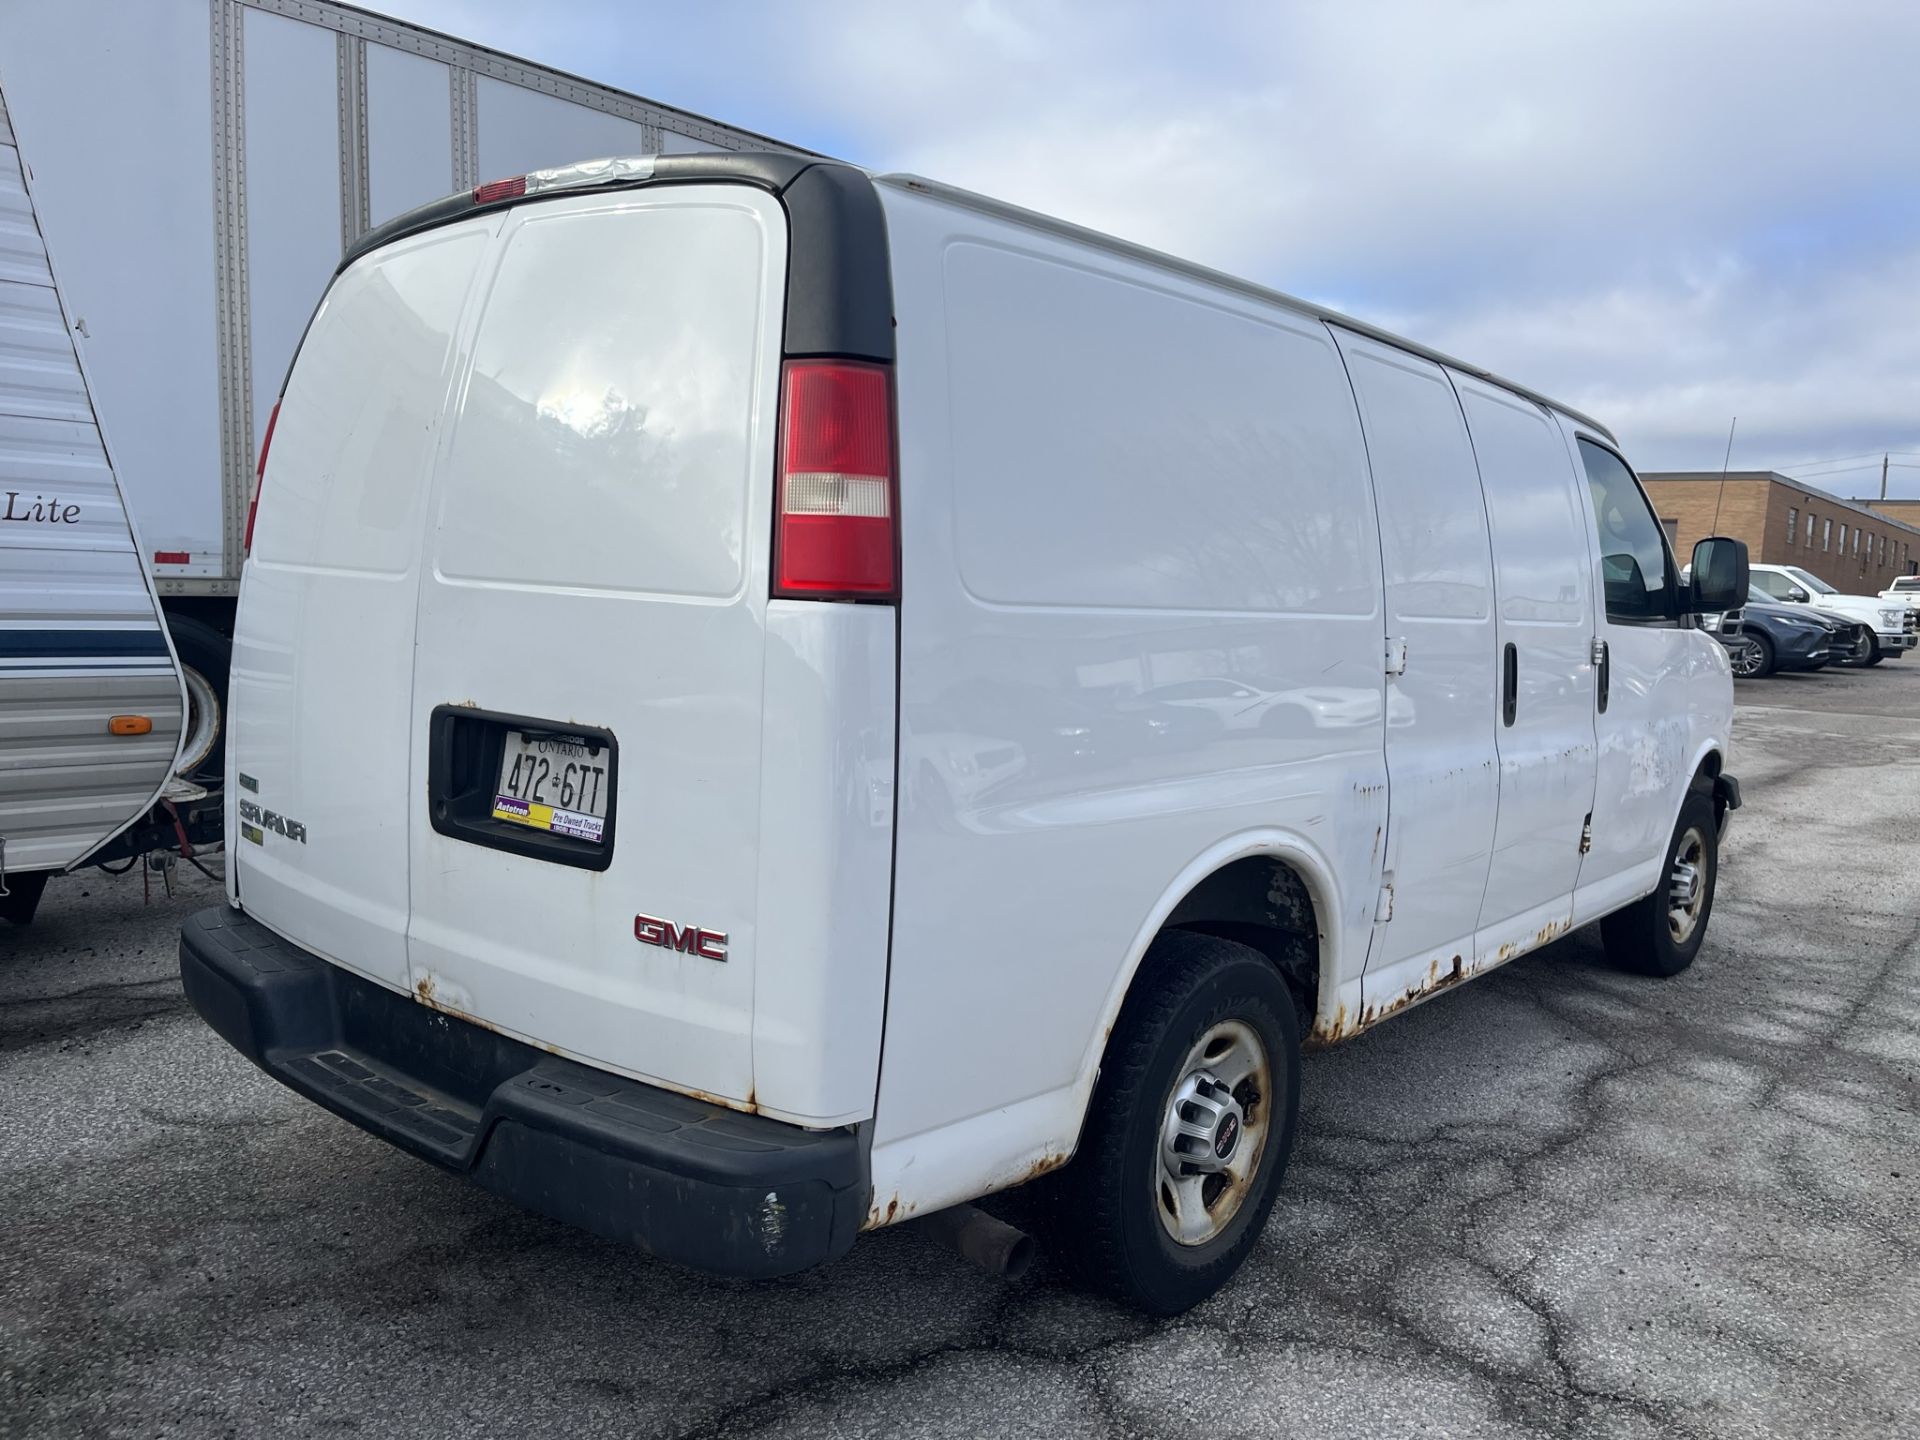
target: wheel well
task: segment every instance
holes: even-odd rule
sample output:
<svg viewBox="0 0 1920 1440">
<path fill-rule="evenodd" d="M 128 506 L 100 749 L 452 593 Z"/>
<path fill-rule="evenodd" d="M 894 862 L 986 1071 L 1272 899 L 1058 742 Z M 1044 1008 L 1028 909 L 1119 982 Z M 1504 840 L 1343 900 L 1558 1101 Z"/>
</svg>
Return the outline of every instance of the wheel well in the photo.
<svg viewBox="0 0 1920 1440">
<path fill-rule="evenodd" d="M 1238 859 L 1200 881 L 1168 916 L 1164 929 L 1182 929 L 1244 944 L 1269 957 L 1293 992 L 1303 1034 L 1311 1029 L 1317 1012 L 1320 963 L 1321 930 L 1312 894 L 1299 872 L 1278 857 L 1262 855 Z"/>
</svg>

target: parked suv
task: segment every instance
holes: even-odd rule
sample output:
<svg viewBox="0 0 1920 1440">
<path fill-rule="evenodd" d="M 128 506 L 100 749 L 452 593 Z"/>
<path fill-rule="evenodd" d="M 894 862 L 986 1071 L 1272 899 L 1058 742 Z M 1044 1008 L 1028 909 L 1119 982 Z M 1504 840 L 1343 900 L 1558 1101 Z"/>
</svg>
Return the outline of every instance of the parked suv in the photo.
<svg viewBox="0 0 1920 1440">
<path fill-rule="evenodd" d="M 1799 605 L 1810 604 L 1869 626 L 1874 634 L 1868 655 L 1859 663 L 1876 666 L 1884 658 L 1898 658 L 1917 643 L 1915 614 L 1903 605 L 1874 596 L 1844 594 L 1801 567 L 1766 564 L 1751 565 L 1752 582 L 1776 602 Z"/>
<path fill-rule="evenodd" d="M 1086 1280 L 1154 1313 L 1183 1311 L 1225 1283 L 1259 1237 L 1293 1145 L 1304 1042 L 1335 1043 L 1595 919 L 1619 966 L 1672 976 L 1700 953 L 1736 785 L 1724 769 L 1733 701 L 1726 655 L 1695 618 L 1746 596 L 1745 547 L 1703 540 L 1685 588 L 1646 496 L 1602 425 L 1525 390 L 1283 295 L 976 195 L 794 155 L 721 154 L 606 161 L 489 184 L 387 223 L 349 251 L 305 337 L 269 429 L 234 641 L 229 903 L 192 918 L 181 937 L 185 990 L 206 1021 L 273 1076 L 395 1144 L 533 1208 L 712 1272 L 772 1276 L 833 1258 L 863 1232 L 1043 1178 L 1058 1251 Z M 1274 728 L 1165 693 L 1179 681 L 1238 674 L 1307 703 Z"/>
</svg>

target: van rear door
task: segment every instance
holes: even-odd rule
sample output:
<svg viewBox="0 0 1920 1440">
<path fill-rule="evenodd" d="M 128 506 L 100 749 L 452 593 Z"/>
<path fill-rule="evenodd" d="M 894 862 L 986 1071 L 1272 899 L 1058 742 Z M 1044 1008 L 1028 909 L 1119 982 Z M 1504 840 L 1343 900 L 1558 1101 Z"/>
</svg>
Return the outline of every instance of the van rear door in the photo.
<svg viewBox="0 0 1920 1440">
<path fill-rule="evenodd" d="M 779 200 L 758 187 L 708 183 L 547 199 L 506 211 L 445 435 L 426 534 L 412 677 L 410 873 L 409 981 L 425 1002 L 589 1062 L 739 1103 L 751 1101 L 769 554 L 788 232 Z"/>
</svg>

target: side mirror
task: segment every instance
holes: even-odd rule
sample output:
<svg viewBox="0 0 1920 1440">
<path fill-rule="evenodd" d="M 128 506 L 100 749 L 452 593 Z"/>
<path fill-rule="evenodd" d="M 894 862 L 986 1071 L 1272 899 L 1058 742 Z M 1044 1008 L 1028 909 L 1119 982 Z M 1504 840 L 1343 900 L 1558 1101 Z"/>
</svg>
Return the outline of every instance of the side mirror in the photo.
<svg viewBox="0 0 1920 1440">
<path fill-rule="evenodd" d="M 1794 586 L 1789 589 L 1787 598 L 1790 602 L 1799 603 L 1807 603 L 1811 598 L 1809 592 L 1799 586 Z"/>
<path fill-rule="evenodd" d="M 1700 540 L 1693 549 L 1688 610 L 1695 614 L 1736 610 L 1745 602 L 1750 584 L 1748 548 L 1744 541 L 1722 536 Z"/>
</svg>

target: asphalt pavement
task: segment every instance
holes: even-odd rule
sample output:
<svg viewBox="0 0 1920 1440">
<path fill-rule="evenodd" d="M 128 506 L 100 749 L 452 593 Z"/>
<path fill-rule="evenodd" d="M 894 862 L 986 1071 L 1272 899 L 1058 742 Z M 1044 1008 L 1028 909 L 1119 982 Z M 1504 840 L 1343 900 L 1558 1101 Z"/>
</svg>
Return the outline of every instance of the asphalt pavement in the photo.
<svg viewBox="0 0 1920 1440">
<path fill-rule="evenodd" d="M 173 939 L 181 918 L 219 893 L 191 871 L 147 902 L 140 872 L 57 881 L 30 930 L 0 929 L 0 1436 L 1207 1436 L 1920 1436 L 1920 657 L 1876 669 L 1741 682 L 1733 766 L 1745 786 L 1704 951 L 1689 974 L 1662 983 L 1612 973 L 1586 930 L 1307 1061 L 1300 1145 L 1270 1228 L 1238 1281 L 1186 1318 L 1152 1323 L 1071 1289 L 1044 1261 L 1015 1285 L 992 1280 L 908 1228 L 864 1238 L 841 1264 L 779 1283 L 712 1282 L 523 1212 L 389 1148 L 268 1081 L 206 1029 L 180 995 Z"/>
</svg>

